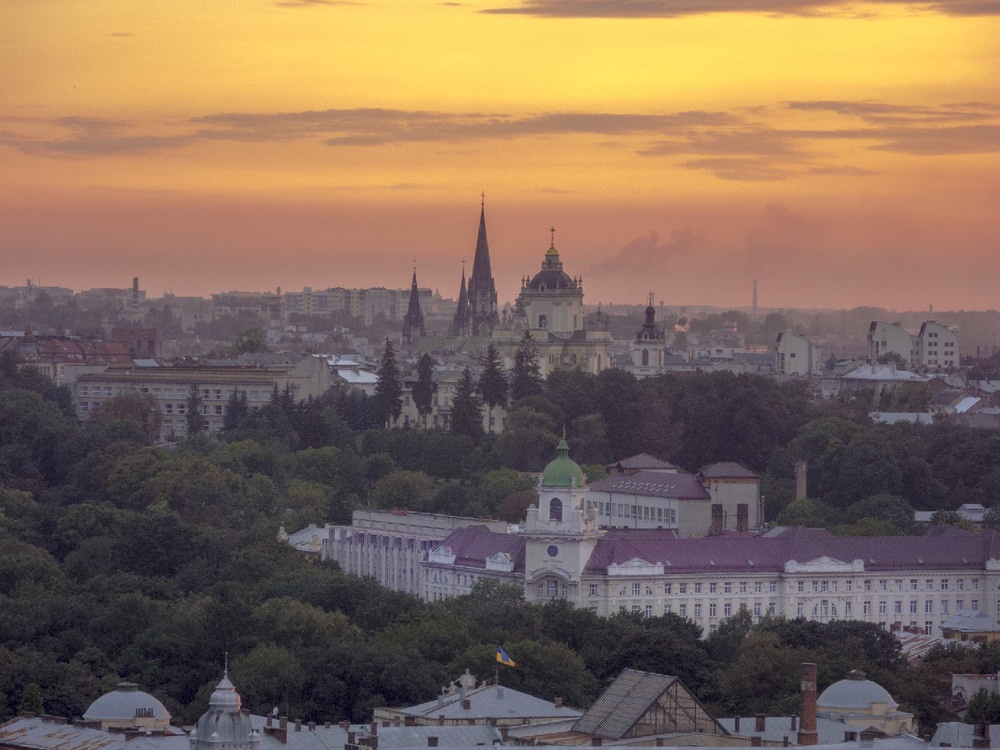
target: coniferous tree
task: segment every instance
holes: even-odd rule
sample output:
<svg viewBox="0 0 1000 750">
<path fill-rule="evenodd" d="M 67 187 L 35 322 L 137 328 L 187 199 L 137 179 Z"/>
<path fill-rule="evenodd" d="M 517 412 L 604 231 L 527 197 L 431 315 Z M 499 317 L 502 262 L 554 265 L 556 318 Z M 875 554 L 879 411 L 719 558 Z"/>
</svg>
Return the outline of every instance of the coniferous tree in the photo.
<svg viewBox="0 0 1000 750">
<path fill-rule="evenodd" d="M 228 431 L 238 428 L 248 413 L 248 405 L 246 392 L 234 388 L 227 401 L 224 414 L 224 429 Z"/>
<path fill-rule="evenodd" d="M 511 376 L 511 395 L 514 400 L 527 396 L 540 395 L 544 389 L 544 382 L 540 374 L 537 349 L 530 332 L 526 331 L 520 343 L 515 356 L 515 361 Z"/>
<path fill-rule="evenodd" d="M 478 384 L 477 389 L 488 409 L 490 432 L 493 431 L 492 409 L 497 406 L 506 406 L 508 395 L 508 384 L 499 353 L 495 345 L 490 343 L 482 359 L 482 372 Z"/>
<path fill-rule="evenodd" d="M 206 421 L 202 412 L 202 403 L 200 386 L 197 384 L 191 384 L 189 389 L 186 407 L 186 416 L 187 434 L 194 434 L 204 431 L 206 427 Z"/>
<path fill-rule="evenodd" d="M 418 362 L 417 375 L 417 381 L 412 392 L 413 401 L 424 427 L 426 427 L 426 418 L 432 409 L 433 388 L 432 375 L 433 362 L 429 354 L 424 353 Z"/>
<path fill-rule="evenodd" d="M 393 346 L 390 340 L 386 337 L 384 352 L 377 373 L 377 380 L 374 397 L 375 401 L 375 410 L 381 424 L 386 427 L 402 413 L 402 388 Z"/>
<path fill-rule="evenodd" d="M 480 401 L 477 395 L 475 382 L 469 369 L 465 368 L 458 384 L 452 404 L 450 426 L 451 431 L 456 434 L 478 439 L 483 433 Z"/>
</svg>

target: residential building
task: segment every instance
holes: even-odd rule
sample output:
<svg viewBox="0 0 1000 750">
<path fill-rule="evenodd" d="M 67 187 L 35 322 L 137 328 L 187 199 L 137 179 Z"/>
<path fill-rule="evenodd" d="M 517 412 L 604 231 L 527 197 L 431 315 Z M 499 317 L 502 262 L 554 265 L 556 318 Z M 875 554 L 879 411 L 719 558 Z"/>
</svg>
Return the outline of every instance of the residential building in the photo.
<svg viewBox="0 0 1000 750">
<path fill-rule="evenodd" d="M 893 324 L 879 321 L 872 321 L 867 336 L 870 350 L 869 361 L 873 366 L 892 357 L 897 358 L 905 367 L 914 364 L 914 346 L 913 337 L 897 323 Z"/>
<path fill-rule="evenodd" d="M 805 338 L 787 330 L 778 334 L 776 339 L 774 357 L 774 368 L 776 373 L 783 375 L 811 375 L 816 374 L 822 369 L 822 362 L 820 349 Z"/>
<path fill-rule="evenodd" d="M 914 349 L 913 362 L 915 366 L 934 371 L 949 370 L 960 366 L 960 348 L 959 333 L 957 329 L 949 328 L 934 321 L 926 321 L 921 326 L 919 333 L 914 339 Z"/>
</svg>

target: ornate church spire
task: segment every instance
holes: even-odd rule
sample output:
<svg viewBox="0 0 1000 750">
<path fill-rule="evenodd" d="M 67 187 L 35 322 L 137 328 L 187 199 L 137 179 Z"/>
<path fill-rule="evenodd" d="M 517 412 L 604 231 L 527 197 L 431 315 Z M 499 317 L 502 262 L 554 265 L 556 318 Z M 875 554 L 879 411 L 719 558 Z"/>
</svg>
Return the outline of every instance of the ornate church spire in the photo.
<svg viewBox="0 0 1000 750">
<path fill-rule="evenodd" d="M 499 321 L 497 305 L 497 294 L 491 269 L 485 221 L 485 194 L 482 194 L 481 213 L 472 273 L 468 283 L 468 302 L 470 313 L 470 330 L 473 335 L 488 336 Z"/>
<path fill-rule="evenodd" d="M 459 336 L 467 334 L 469 321 L 469 303 L 466 288 L 465 266 L 463 260 L 461 285 L 456 309 L 452 324 L 451 331 L 452 335 Z"/>
<path fill-rule="evenodd" d="M 425 331 L 424 320 L 419 300 L 419 292 L 416 277 L 416 270 L 414 265 L 413 276 L 407 313 L 404 318 L 402 336 L 403 344 L 407 346 L 412 346 L 417 336 L 425 336 Z"/>
</svg>

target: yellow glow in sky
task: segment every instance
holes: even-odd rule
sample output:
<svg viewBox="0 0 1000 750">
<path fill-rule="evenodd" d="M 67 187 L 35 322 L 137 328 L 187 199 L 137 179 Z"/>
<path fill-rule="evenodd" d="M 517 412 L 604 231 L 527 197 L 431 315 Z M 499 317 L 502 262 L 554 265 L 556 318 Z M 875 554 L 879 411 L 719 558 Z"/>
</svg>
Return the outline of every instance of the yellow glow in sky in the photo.
<svg viewBox="0 0 1000 750">
<path fill-rule="evenodd" d="M 995 273 L 999 271 L 1000 21 L 986 0 L 844 4 L 811 0 L 649 0 L 526 0 L 353 3 L 315 0 L 146 3 L 133 0 L 9 0 L 0 6 L 0 147 L 4 169 L 0 170 L 0 285 L 46 274 L 45 283 L 79 287 L 122 285 L 139 274 L 151 292 L 203 293 L 238 287 L 405 286 L 415 256 L 422 284 L 453 294 L 462 258 L 472 255 L 479 191 L 485 190 L 494 269 L 501 295 L 514 296 L 520 275 L 535 269 L 553 223 L 568 272 L 589 276 L 588 301 L 636 301 L 636 275 L 662 299 L 680 303 L 741 304 L 754 277 L 775 306 L 997 307 Z M 189 257 L 205 259 L 192 273 Z"/>
</svg>

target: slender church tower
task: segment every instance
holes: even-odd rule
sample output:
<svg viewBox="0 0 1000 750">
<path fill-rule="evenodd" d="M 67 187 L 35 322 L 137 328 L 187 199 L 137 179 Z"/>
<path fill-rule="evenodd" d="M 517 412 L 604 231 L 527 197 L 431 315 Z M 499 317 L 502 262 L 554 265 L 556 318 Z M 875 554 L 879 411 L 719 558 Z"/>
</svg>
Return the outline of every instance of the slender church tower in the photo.
<svg viewBox="0 0 1000 750">
<path fill-rule="evenodd" d="M 499 322 L 497 296 L 491 269 L 485 222 L 485 213 L 484 208 L 485 196 L 483 193 L 479 227 L 472 273 L 468 283 L 469 328 L 472 335 L 488 337 Z"/>
<path fill-rule="evenodd" d="M 419 294 L 416 277 L 416 272 L 414 268 L 408 307 L 403 323 L 402 338 L 404 346 L 411 346 L 416 343 L 417 337 L 425 335 L 424 319 L 419 300 Z"/>
<path fill-rule="evenodd" d="M 468 334 L 469 320 L 469 307 L 466 282 L 464 261 L 463 259 L 462 276 L 458 300 L 451 328 L 451 334 L 454 336 L 462 336 Z"/>
</svg>

